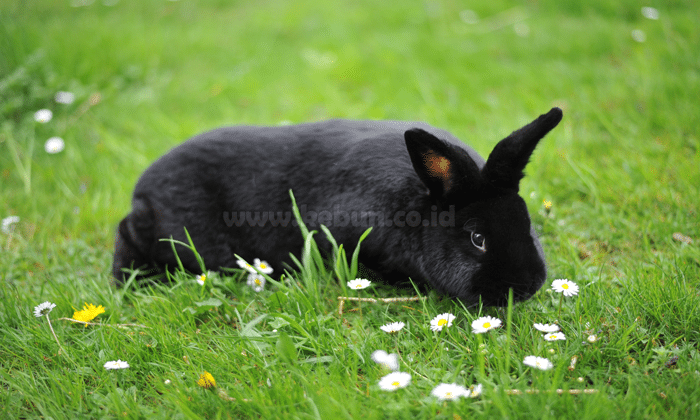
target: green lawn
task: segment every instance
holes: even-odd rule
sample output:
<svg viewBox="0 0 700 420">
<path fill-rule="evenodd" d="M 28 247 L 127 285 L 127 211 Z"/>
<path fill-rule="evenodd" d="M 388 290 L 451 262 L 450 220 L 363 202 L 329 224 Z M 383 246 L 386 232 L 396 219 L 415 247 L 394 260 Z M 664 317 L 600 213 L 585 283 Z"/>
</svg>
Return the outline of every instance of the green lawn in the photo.
<svg viewBox="0 0 700 420">
<path fill-rule="evenodd" d="M 453 1 L 262 1 L 4 0 L 0 5 L 0 218 L 20 217 L 0 234 L 0 403 L 5 418 L 432 418 L 700 419 L 700 129 L 700 17 L 693 1 L 655 3 L 658 19 L 645 17 L 639 2 L 490 1 L 481 3 Z M 534 299 L 505 308 L 464 309 L 459 303 L 430 292 L 425 300 L 393 303 L 347 302 L 340 316 L 337 296 L 388 298 L 416 296 L 414 292 L 376 284 L 357 292 L 343 284 L 354 275 L 325 269 L 314 257 L 312 242 L 303 269 L 280 282 L 278 269 L 260 294 L 248 287 L 242 269 L 213 275 L 200 287 L 192 273 L 178 273 L 170 285 L 112 288 L 110 273 L 114 228 L 130 208 L 130 194 L 140 173 L 161 154 L 192 135 L 221 125 L 294 123 L 334 118 L 421 120 L 449 130 L 487 156 L 497 141 L 555 105 L 564 109 L 564 120 L 536 149 L 521 188 L 548 256 L 549 280 Z M 413 375 L 409 386 L 389 392 L 377 384 L 388 371 L 370 359 L 378 348 L 400 355 L 400 370 Z M 450 383 L 484 386 L 481 396 L 441 402 L 430 394 L 435 385 Z M 89 327 L 64 321 L 86 302 L 106 308 Z M 558 323 L 567 340 L 546 342 L 532 323 Z M 501 319 L 502 327 L 474 335 L 470 322 L 485 314 Z M 562 277 L 580 285 L 579 295 L 562 298 L 549 285 Z M 453 324 L 437 333 L 430 330 L 430 320 L 446 311 L 456 316 Z M 522 363 L 530 355 L 549 358 L 555 368 L 543 372 Z M 34 317 L 34 307 L 47 300 L 57 305 L 49 315 L 56 338 L 45 318 Z M 45 140 L 56 135 L 66 142 L 63 152 L 45 153 Z M 397 320 L 407 325 L 397 334 L 387 334 L 378 327 Z M 215 377 L 216 387 L 205 389 L 196 383 L 205 370 Z M 104 363 L 119 359 L 130 363 L 126 370 L 105 370 Z M 57 103 L 53 96 L 61 90 L 75 94 L 72 104 Z M 50 109 L 54 116 L 46 124 L 34 121 L 37 110 Z"/>
</svg>

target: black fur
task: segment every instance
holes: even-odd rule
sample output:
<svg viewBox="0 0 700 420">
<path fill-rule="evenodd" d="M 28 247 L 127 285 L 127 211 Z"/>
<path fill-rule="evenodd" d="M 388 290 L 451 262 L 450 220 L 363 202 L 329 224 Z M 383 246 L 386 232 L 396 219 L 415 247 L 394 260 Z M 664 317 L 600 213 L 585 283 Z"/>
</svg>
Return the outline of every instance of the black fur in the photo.
<svg viewBox="0 0 700 420">
<path fill-rule="evenodd" d="M 526 300 L 539 289 L 547 277 L 543 250 L 531 225 L 525 203 L 517 194 L 524 168 L 539 140 L 560 122 L 563 112 L 556 107 L 497 144 L 487 161 L 449 133 L 421 123 L 382 121 L 351 121 L 337 120 L 292 126 L 221 128 L 195 137 L 165 154 L 145 171 L 136 185 L 130 214 L 118 225 L 113 273 L 119 284 L 123 281 L 123 268 L 144 266 L 158 270 L 177 266 L 170 243 L 158 239 L 172 237 L 186 243 L 185 226 L 208 268 L 237 267 L 235 253 L 249 261 L 260 257 L 279 270 L 290 262 L 289 253 L 300 254 L 303 239 L 291 212 L 290 188 L 310 228 L 318 229 L 319 223 L 327 225 L 338 242 L 352 250 L 368 225 L 375 227 L 361 246 L 360 261 L 390 281 L 401 281 L 408 277 L 472 304 L 481 300 L 488 305 L 504 305 L 511 287 L 516 300 Z M 176 248 L 185 268 L 194 272 L 201 270 L 193 254 L 182 247 Z M 472 244 L 472 231 L 485 237 L 485 251 Z M 317 235 L 320 247 L 330 249 L 322 235 Z M 231 216 L 249 216 L 241 225 Z M 362 214 L 373 216 L 363 223 Z"/>
</svg>

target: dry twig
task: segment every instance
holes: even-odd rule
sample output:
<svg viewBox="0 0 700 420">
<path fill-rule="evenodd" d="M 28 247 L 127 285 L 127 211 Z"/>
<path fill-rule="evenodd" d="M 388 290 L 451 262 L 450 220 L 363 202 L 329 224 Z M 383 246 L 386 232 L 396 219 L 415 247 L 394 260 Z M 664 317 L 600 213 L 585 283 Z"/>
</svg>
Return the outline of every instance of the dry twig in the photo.
<svg viewBox="0 0 700 420">
<path fill-rule="evenodd" d="M 385 298 L 370 298 L 348 297 L 338 296 L 339 304 L 339 315 L 342 316 L 343 314 L 343 309 L 345 301 L 356 301 L 361 302 L 380 303 L 378 302 L 387 303 L 404 302 L 425 300 L 427 297 L 407 297 Z"/>
<path fill-rule="evenodd" d="M 87 322 L 74 319 L 70 318 L 62 317 L 64 318 L 58 318 L 58 320 L 65 320 L 86 325 L 106 326 L 111 327 L 121 328 L 126 327 L 132 327 L 151 328 L 149 327 L 144 325 L 136 324 L 107 324 Z"/>
</svg>

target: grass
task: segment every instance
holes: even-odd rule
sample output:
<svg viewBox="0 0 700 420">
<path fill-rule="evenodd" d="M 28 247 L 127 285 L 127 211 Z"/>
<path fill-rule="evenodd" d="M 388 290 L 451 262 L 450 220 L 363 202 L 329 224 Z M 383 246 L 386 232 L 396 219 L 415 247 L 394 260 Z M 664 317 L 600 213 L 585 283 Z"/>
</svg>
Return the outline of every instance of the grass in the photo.
<svg viewBox="0 0 700 420">
<path fill-rule="evenodd" d="M 454 1 L 405 2 L 400 8 L 385 2 L 343 2 L 107 1 L 71 8 L 82 1 L 6 1 L 0 7 L 0 217 L 20 216 L 10 234 L 0 233 L 0 405 L 8 418 L 492 418 L 700 418 L 699 289 L 700 137 L 697 126 L 700 68 L 695 47 L 700 43 L 700 22 L 692 1 L 676 1 L 659 7 L 659 20 L 644 19 L 637 1 L 515 2 L 498 0 L 470 5 L 480 21 L 470 25 L 466 6 Z M 564 108 L 564 121 L 536 150 L 521 189 L 547 251 L 550 281 L 533 299 L 503 309 L 469 308 L 430 292 L 421 302 L 380 303 L 348 302 L 339 316 L 337 296 L 381 297 L 414 296 L 415 292 L 378 285 L 356 292 L 343 287 L 353 268 L 327 269 L 314 258 L 312 238 L 300 271 L 280 279 L 278 269 L 260 294 L 247 287 L 242 270 L 215 274 L 202 288 L 189 273 L 177 273 L 171 283 L 142 287 L 111 288 L 109 271 L 114 228 L 129 210 L 130 194 L 138 175 L 157 157 L 189 136 L 220 125 L 313 121 L 332 117 L 419 120 L 450 130 L 487 156 L 496 141 L 554 105 Z M 412 384 L 391 393 L 376 386 L 385 372 L 369 358 L 377 348 L 400 354 L 401 370 L 412 374 Z M 439 402 L 429 392 L 440 382 L 485 386 L 481 398 Z M 64 320 L 85 302 L 106 307 L 93 327 Z M 578 296 L 563 299 L 546 290 L 555 278 L 569 278 L 582 287 Z M 548 343 L 532 327 L 533 322 L 557 322 L 568 340 Z M 477 336 L 469 323 L 483 314 L 500 318 L 504 326 Z M 50 315 L 62 353 L 45 319 L 33 317 L 33 308 L 47 299 L 57 305 Z M 430 319 L 445 311 L 457 315 L 453 325 L 440 332 L 430 331 Z M 527 355 L 547 356 L 556 367 L 542 372 L 522 364 Z M 67 148 L 54 156 L 43 151 L 45 139 L 62 136 Z M 391 336 L 378 328 L 392 320 L 406 322 L 406 328 Z M 195 384 L 204 371 L 212 373 L 218 387 L 207 390 Z M 34 111 L 49 107 L 55 115 L 46 125 L 33 121 Z M 77 100 L 68 106 L 53 101 L 57 91 L 73 91 Z M 117 358 L 129 362 L 129 369 L 108 372 L 102 365 Z M 591 395 L 556 394 L 555 389 L 596 389 Z M 645 32 L 644 43 L 631 38 L 635 28 Z M 539 390 L 538 394 L 510 395 L 509 390 Z M 675 232 L 690 237 L 690 245 L 673 238 Z"/>
</svg>

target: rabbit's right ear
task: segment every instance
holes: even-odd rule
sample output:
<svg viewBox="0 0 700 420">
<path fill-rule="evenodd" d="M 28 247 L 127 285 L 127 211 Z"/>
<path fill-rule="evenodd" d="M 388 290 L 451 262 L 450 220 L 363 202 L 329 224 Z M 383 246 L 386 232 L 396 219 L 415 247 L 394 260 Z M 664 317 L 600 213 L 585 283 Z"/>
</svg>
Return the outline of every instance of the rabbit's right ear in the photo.
<svg viewBox="0 0 700 420">
<path fill-rule="evenodd" d="M 520 180 L 524 177 L 524 169 L 539 141 L 561 121 L 563 115 L 561 109 L 555 107 L 545 114 L 539 116 L 536 120 L 514 132 L 495 146 L 488 158 L 482 171 L 485 180 L 489 181 L 493 186 L 518 192 Z"/>
<path fill-rule="evenodd" d="M 407 148 L 413 166 L 420 179 L 427 187 L 435 200 L 443 202 L 453 202 L 464 197 L 469 190 L 476 188 L 475 184 L 480 175 L 478 166 L 466 152 L 450 144 L 419 128 L 414 128 L 406 131 L 404 135 Z"/>
</svg>

